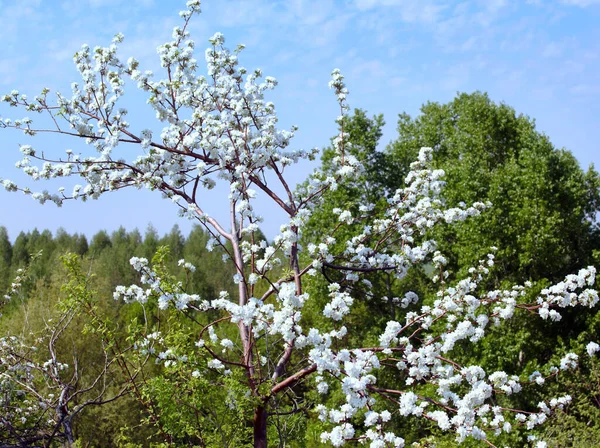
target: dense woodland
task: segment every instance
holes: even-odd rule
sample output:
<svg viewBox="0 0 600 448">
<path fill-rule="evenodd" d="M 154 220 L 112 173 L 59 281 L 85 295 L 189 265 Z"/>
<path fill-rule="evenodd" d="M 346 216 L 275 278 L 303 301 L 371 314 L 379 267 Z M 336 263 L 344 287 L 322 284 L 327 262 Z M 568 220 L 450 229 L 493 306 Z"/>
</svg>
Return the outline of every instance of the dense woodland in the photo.
<svg viewBox="0 0 600 448">
<path fill-rule="evenodd" d="M 20 384 L 0 379 L 0 446 L 59 446 L 73 442 L 82 447 L 195 446 L 252 447 L 252 425 L 245 410 L 253 404 L 233 380 L 221 379 L 221 387 L 215 388 L 188 365 L 201 361 L 159 363 L 161 340 L 154 352 L 138 345 L 141 335 L 158 328 L 168 341 L 189 344 L 192 320 L 211 321 L 220 316 L 177 313 L 153 303 L 128 303 L 112 298 L 116 287 L 140 281 L 130 264 L 131 257 L 145 257 L 189 291 L 206 298 L 217 298 L 223 290 L 234 294 L 234 267 L 222 261 L 224 253 L 219 247 L 207 248 L 210 237 L 200 226 L 184 236 L 176 225 L 167 235 L 160 235 L 150 226 L 143 232 L 122 228 L 112 233 L 100 232 L 92 236 L 40 230 L 20 233 L 11 244 L 5 229 L 0 227 L 0 288 L 12 297 L 3 304 L 0 330 L 3 339 L 14 335 L 25 341 L 21 353 L 1 352 L 0 376 L 15 356 L 30 360 L 32 367 Z M 498 288 L 529 279 L 538 290 L 587 265 L 600 266 L 600 234 L 597 220 L 600 209 L 600 178 L 593 167 L 584 172 L 570 151 L 555 148 L 545 135 L 538 132 L 533 121 L 503 104 L 494 104 L 484 93 L 461 94 L 448 104 L 426 103 L 419 116 L 399 115 L 397 139 L 381 149 L 383 117 L 357 110 L 343 122 L 350 137 L 350 152 L 366 167 L 362 175 L 348 180 L 326 196 L 322 206 L 314 212 L 302 237 L 303 247 L 333 233 L 341 244 L 356 231 L 352 226 L 339 230 L 335 207 L 351 209 L 366 201 L 385 209 L 387 199 L 403 184 L 410 165 L 423 145 L 434 148 L 433 165 L 446 171 L 443 199 L 450 205 L 487 199 L 494 205 L 479 217 L 454 226 L 434 229 L 442 253 L 448 258 L 452 278 L 461 278 L 495 246 L 497 263 L 485 286 Z M 600 335 L 600 314 L 597 309 L 567 311 L 559 322 L 552 322 L 522 309 L 512 321 L 491 330 L 480 343 L 461 342 L 454 350 L 455 359 L 492 369 L 530 374 L 554 363 L 567 351 L 584 353 L 586 344 Z M 547 381 L 545 388 L 533 387 L 514 397 L 496 397 L 504 406 L 527 410 L 535 409 L 539 401 L 567 389 L 574 402 L 537 431 L 554 447 L 593 447 L 600 438 L 600 362 L 581 356 L 579 367 L 572 373 L 562 373 Z M 368 344 L 376 341 L 390 318 L 399 319 L 413 307 L 401 308 L 389 299 L 413 290 L 430 302 L 436 297 L 429 281 L 433 273 L 427 267 L 411 271 L 401 282 L 382 272 L 370 276 L 376 293 L 355 302 L 349 318 L 347 338 Z M 300 382 L 270 421 L 268 431 L 272 447 L 318 447 L 323 424 L 315 417 L 315 404 L 336 399 L 339 389 L 322 396 Z M 432 422 L 412 417 L 393 416 L 393 423 L 410 446 L 455 447 L 454 435 L 446 435 Z M 321 311 L 328 298 L 327 286 L 341 274 L 323 265 L 322 276 L 309 279 L 307 286 L 312 298 L 303 311 L 307 322 L 327 327 Z M 499 446 L 529 446 L 524 427 L 493 440 Z M 55 393 L 54 408 L 36 409 L 36 394 Z M 55 372 L 36 368 L 54 357 L 63 367 Z M 331 165 L 333 148 L 325 149 L 321 158 L 325 173 Z M 29 399 L 32 418 L 14 413 Z M 484 446 L 483 442 L 468 440 L 464 446 Z M 183 259 L 195 266 L 195 271 L 179 261 Z M 20 288 L 14 288 L 15 277 L 22 280 Z M 433 387 L 416 384 L 413 389 Z"/>
</svg>

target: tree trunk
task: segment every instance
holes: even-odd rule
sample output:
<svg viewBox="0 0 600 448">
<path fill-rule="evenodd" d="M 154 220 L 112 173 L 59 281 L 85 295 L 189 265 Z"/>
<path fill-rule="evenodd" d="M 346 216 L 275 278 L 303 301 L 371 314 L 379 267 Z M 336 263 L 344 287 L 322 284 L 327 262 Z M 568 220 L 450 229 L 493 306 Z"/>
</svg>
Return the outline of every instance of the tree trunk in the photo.
<svg viewBox="0 0 600 448">
<path fill-rule="evenodd" d="M 254 448 L 267 448 L 267 414 L 266 407 L 264 406 L 262 407 L 256 407 L 254 415 Z"/>
<path fill-rule="evenodd" d="M 62 445 L 66 448 L 71 448 L 73 445 L 75 441 L 73 432 L 72 427 L 72 421 L 70 417 L 68 417 L 64 419 L 62 424 L 64 432 L 65 438 L 64 445 Z"/>
</svg>

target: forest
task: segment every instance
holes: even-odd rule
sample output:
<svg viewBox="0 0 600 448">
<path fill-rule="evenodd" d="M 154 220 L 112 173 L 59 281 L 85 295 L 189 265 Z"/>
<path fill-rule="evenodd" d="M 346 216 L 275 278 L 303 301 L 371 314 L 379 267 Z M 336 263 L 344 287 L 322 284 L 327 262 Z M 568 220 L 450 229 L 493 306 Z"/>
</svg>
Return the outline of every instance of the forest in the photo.
<svg viewBox="0 0 600 448">
<path fill-rule="evenodd" d="M 161 237 L 150 224 L 143 234 L 136 229 L 98 232 L 88 240 L 84 234 L 69 234 L 63 230 L 21 232 L 11 244 L 5 228 L 0 228 L 0 288 L 7 292 L 0 322 L 2 336 L 2 403 L 0 437 L 7 446 L 252 446 L 252 424 L 245 409 L 252 404 L 238 383 L 239 378 L 221 378 L 215 388 L 214 380 L 198 375 L 199 360 L 184 362 L 169 355 L 167 346 L 184 347 L 197 337 L 192 323 L 206 324 L 220 317 L 217 311 L 187 315 L 151 302 L 114 300 L 116 288 L 140 282 L 140 274 L 129 265 L 132 256 L 152 260 L 164 277 L 205 299 L 235 294 L 235 266 L 224 261 L 225 247 L 211 247 L 211 234 L 198 225 L 186 236 L 176 227 Z M 328 192 L 322 205 L 308 220 L 301 240 L 304 246 L 317 242 L 338 225 L 334 208 L 352 208 L 366 199 L 385 208 L 385 200 L 400 187 L 420 146 L 434 146 L 433 165 L 447 172 L 443 200 L 450 205 L 479 198 L 493 203 L 493 207 L 472 220 L 434 230 L 442 252 L 447 257 L 450 276 L 460 278 L 495 245 L 498 262 L 485 282 L 493 289 L 527 278 L 536 292 L 586 265 L 599 265 L 600 247 L 597 219 L 600 203 L 600 178 L 593 168 L 583 171 L 569 150 L 556 149 L 527 116 L 518 115 L 507 105 L 493 103 L 484 93 L 461 94 L 448 104 L 426 103 L 416 119 L 401 113 L 398 122 L 398 138 L 379 151 L 384 117 L 357 110 L 343 121 L 353 154 L 365 167 L 363 175 L 341 183 L 336 191 Z M 454 350 L 455 360 L 464 365 L 476 364 L 492 370 L 533 373 L 554 364 L 568 351 L 585 352 L 585 345 L 600 333 L 598 311 L 567 310 L 559 323 L 531 317 L 532 311 L 522 308 L 508 325 L 492 327 L 479 343 L 461 342 Z M 537 432 L 552 446 L 591 447 L 600 437 L 600 371 L 598 361 L 583 358 L 574 371 L 553 375 L 546 389 L 532 388 L 518 395 L 497 398 L 504 406 L 528 411 L 563 388 L 574 400 Z M 400 281 L 388 273 L 372 273 L 372 299 L 355 302 L 347 319 L 348 337 L 360 343 L 376 341 L 390 317 L 398 319 L 417 305 L 399 306 L 389 298 L 414 290 L 428 304 L 437 294 L 430 283 L 432 263 L 413 269 Z M 314 408 L 325 398 L 301 382 L 277 403 L 267 430 L 274 446 L 305 447 L 320 446 L 324 423 L 317 418 Z M 428 420 L 395 416 L 391 422 L 410 446 L 455 446 L 455 437 Z M 303 316 L 312 326 L 328 325 L 321 312 L 327 301 L 329 284 L 338 280 L 336 270 L 323 267 L 323 277 L 310 278 L 305 287 L 315 299 L 303 309 Z M 529 430 L 517 429 L 490 438 L 499 446 L 527 446 Z M 322 170 L 330 170 L 334 148 L 329 146 L 322 154 Z M 339 391 L 332 390 L 324 400 L 339 400 Z M 254 233 L 254 245 L 266 240 L 260 231 Z M 18 346 L 4 342 L 13 337 L 19 340 Z M 477 441 L 467 441 L 465 446 L 480 446 Z M 274 268 L 284 275 L 285 267 Z"/>
</svg>

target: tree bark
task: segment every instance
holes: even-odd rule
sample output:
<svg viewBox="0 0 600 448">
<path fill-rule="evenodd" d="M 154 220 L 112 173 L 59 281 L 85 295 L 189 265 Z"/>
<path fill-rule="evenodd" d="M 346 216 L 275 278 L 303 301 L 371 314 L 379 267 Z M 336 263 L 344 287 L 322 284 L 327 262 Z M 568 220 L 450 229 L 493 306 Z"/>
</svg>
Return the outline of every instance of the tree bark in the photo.
<svg viewBox="0 0 600 448">
<path fill-rule="evenodd" d="M 64 431 L 65 436 L 65 440 L 63 446 L 66 448 L 71 448 L 75 442 L 75 440 L 72 428 L 72 422 L 70 417 L 68 417 L 64 419 L 62 424 Z"/>
<path fill-rule="evenodd" d="M 267 448 L 267 415 L 266 406 L 262 406 L 255 409 L 254 418 L 254 448 Z"/>
</svg>

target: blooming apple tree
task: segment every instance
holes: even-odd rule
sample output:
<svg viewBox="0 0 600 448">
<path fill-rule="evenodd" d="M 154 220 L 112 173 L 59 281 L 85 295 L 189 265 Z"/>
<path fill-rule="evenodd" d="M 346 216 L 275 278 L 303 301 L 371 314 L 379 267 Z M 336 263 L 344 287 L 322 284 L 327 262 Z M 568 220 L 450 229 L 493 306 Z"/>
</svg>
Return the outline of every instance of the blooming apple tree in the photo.
<svg viewBox="0 0 600 448">
<path fill-rule="evenodd" d="M 64 157 L 52 158 L 26 144 L 20 147 L 23 157 L 17 165 L 34 180 L 77 176 L 83 181 L 71 191 L 37 192 L 4 179 L 3 184 L 8 191 L 21 191 L 40 202 L 95 199 L 108 192 L 129 187 L 157 190 L 179 207 L 181 213 L 203 225 L 211 235 L 209 247 L 221 247 L 225 262 L 235 265 L 236 296 L 223 292 L 217 297 L 199 297 L 145 259 L 131 258 L 131 264 L 140 274 L 140 284 L 116 288 L 115 298 L 143 303 L 157 301 L 159 309 L 181 312 L 196 324 L 194 345 L 184 350 L 156 332 L 146 332 L 137 346 L 167 367 L 188 364 L 191 378 L 235 378 L 253 402 L 253 446 L 266 448 L 269 415 L 299 410 L 293 406 L 279 410 L 281 396 L 296 395 L 310 385 L 323 394 L 341 390 L 339 403 L 315 405 L 312 410 L 327 428 L 321 435 L 321 441 L 337 447 L 354 441 L 374 447 L 402 447 L 405 441 L 390 422 L 396 418 L 415 416 L 435 422 L 441 429 L 455 432 L 458 442 L 473 437 L 493 446 L 487 437 L 524 426 L 530 429 L 544 422 L 553 411 L 569 402 L 568 394 L 540 404 L 537 410 L 521 411 L 501 406 L 499 397 L 518 393 L 526 386 L 542 385 L 548 378 L 577 365 L 577 354 L 567 354 L 556 368 L 525 377 L 452 361 L 453 348 L 461 341 L 478 342 L 490 325 L 503 325 L 520 307 L 537 313 L 543 319 L 560 320 L 560 309 L 573 306 L 592 307 L 598 303 L 594 267 L 589 267 L 542 291 L 533 303 L 523 303 L 532 286 L 527 283 L 504 290 L 485 291 L 481 285 L 495 262 L 492 254 L 471 269 L 469 277 L 451 283 L 444 268 L 445 260 L 428 235 L 431 228 L 473 218 L 491 205 L 481 203 L 447 209 L 439 198 L 444 172 L 430 169 L 431 148 L 423 148 L 406 181 L 407 187 L 396 191 L 383 212 L 365 202 L 354 215 L 350 210 L 335 210 L 340 228 L 351 224 L 362 229 L 345 243 L 344 251 L 335 251 L 336 231 L 303 249 L 299 244 L 303 226 L 325 193 L 362 170 L 355 158 L 348 153 L 343 125 L 347 92 L 342 73 L 334 69 L 330 85 L 339 101 L 341 133 L 334 141 L 336 155 L 332 174 L 314 173 L 303 187 L 295 190 L 286 182 L 286 170 L 302 159 L 313 158 L 318 150 L 292 150 L 289 145 L 296 129 L 278 130 L 275 108 L 264 96 L 278 84 L 275 79 L 239 66 L 238 55 L 243 46 L 229 52 L 220 33 L 214 34 L 205 53 L 207 72 L 202 75 L 187 28 L 191 17 L 200 11 L 200 0 L 190 0 L 182 13 L 183 25 L 174 29 L 173 40 L 157 48 L 165 78 L 158 80 L 132 57 L 125 62 L 116 55 L 122 34 L 107 48 L 85 46 L 73 57 L 83 81 L 72 84 L 72 94 L 51 96 L 48 88 L 32 100 L 14 90 L 2 99 L 11 106 L 48 117 L 51 127 L 36 127 L 30 118 L 0 120 L 0 127 L 20 129 L 29 136 L 48 131 L 83 139 L 93 149 L 81 154 L 68 150 Z M 415 265 L 431 265 L 437 273 L 431 280 L 440 286 L 433 306 L 421 305 L 419 296 L 411 291 L 390 300 L 400 309 L 407 309 L 402 320 L 390 320 L 375 346 L 348 346 L 345 320 L 354 303 L 374 298 L 368 274 L 385 271 L 400 280 Z M 134 131 L 127 121 L 127 111 L 119 105 L 129 78 L 144 92 L 164 127 L 159 136 L 148 130 Z M 324 328 L 309 328 L 303 317 L 303 308 L 313 299 L 302 286 L 314 276 L 321 276 L 323 267 L 340 271 L 342 280 L 329 284 L 329 298 L 321 313 L 329 322 Z M 258 194 L 266 196 L 288 216 L 272 243 L 257 240 L 257 232 L 263 219 L 253 210 Z M 202 190 L 212 188 L 217 181 L 228 184 L 229 222 L 221 222 L 204 212 Z M 428 394 L 416 392 L 421 384 L 433 385 Z M 299 259 L 301 250 L 311 258 L 304 266 Z M 133 146 L 140 149 L 137 156 L 124 148 Z M 195 268 L 184 260 L 180 263 L 188 270 Z"/>
</svg>

